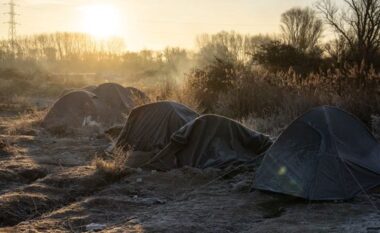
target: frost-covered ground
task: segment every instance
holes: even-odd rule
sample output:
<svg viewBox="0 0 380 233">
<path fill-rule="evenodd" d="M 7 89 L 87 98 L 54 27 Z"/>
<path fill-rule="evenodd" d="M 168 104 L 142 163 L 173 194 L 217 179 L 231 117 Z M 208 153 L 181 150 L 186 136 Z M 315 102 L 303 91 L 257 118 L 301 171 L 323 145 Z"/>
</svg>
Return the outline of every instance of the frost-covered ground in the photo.
<svg viewBox="0 0 380 233">
<path fill-rule="evenodd" d="M 45 133 L 35 125 L 28 127 L 23 125 L 15 130 L 8 130 L 23 117 L 10 114 L 2 114 L 0 126 L 0 232 L 83 232 L 93 227 L 101 229 L 105 232 L 356 232 L 380 232 L 380 191 L 360 195 L 352 201 L 335 203 L 331 202 L 312 203 L 289 197 L 256 191 L 251 188 L 254 171 L 245 169 L 232 172 L 217 170 L 201 170 L 185 168 L 164 173 L 151 171 L 133 170 L 121 177 L 113 177 L 98 171 L 92 162 L 97 154 L 101 154 L 110 142 L 105 136 L 86 138 L 73 137 L 55 138 Z"/>
</svg>

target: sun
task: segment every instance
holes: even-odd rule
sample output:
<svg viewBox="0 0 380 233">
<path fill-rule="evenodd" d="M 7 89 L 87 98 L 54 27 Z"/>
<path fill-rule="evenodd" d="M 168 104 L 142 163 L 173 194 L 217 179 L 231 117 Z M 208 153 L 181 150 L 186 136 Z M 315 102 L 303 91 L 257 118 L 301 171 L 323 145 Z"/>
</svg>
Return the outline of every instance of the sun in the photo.
<svg viewBox="0 0 380 233">
<path fill-rule="evenodd" d="M 106 39 L 111 37 L 120 35 L 122 30 L 121 27 L 121 17 L 120 13 L 117 8 L 111 5 L 91 5 L 87 6 L 81 7 L 81 12 L 83 20 L 82 25 L 82 30 L 85 32 L 90 34 L 98 39 Z"/>
</svg>

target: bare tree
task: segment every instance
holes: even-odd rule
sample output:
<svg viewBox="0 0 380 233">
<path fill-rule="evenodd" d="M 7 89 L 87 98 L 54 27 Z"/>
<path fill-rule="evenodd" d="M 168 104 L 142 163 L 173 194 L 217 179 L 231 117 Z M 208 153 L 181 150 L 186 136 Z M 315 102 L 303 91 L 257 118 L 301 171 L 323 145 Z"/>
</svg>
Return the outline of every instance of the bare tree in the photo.
<svg viewBox="0 0 380 233">
<path fill-rule="evenodd" d="M 375 57 L 380 47 L 380 0 L 343 0 L 347 7 L 340 9 L 329 0 L 320 0 L 316 6 L 320 13 L 321 12 L 327 22 L 335 31 L 339 37 L 344 38 L 354 56 L 354 61 L 365 66 L 368 69 L 370 65 L 374 62 Z"/>
<path fill-rule="evenodd" d="M 282 14 L 281 19 L 281 24 L 282 36 L 284 40 L 287 44 L 299 49 L 306 51 L 315 48 L 318 42 L 322 35 L 323 31 L 323 24 L 322 20 L 318 18 L 315 11 L 309 8 L 293 8 Z"/>
</svg>

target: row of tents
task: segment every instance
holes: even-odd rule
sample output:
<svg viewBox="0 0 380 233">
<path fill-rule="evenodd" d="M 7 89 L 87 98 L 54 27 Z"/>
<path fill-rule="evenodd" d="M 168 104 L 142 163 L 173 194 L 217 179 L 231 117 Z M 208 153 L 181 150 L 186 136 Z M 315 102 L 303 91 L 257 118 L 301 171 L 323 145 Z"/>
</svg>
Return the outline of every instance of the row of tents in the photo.
<svg viewBox="0 0 380 233">
<path fill-rule="evenodd" d="M 346 200 L 355 197 L 358 193 L 367 191 L 380 185 L 380 145 L 364 124 L 354 116 L 338 108 L 325 106 L 313 109 L 297 119 L 274 141 L 270 137 L 247 128 L 236 121 L 217 115 L 200 115 L 186 106 L 173 102 L 159 102 L 142 105 L 127 112 L 128 118 L 116 142 L 114 150 L 123 151 L 128 154 L 128 166 L 136 168 L 146 168 L 164 171 L 189 166 L 202 169 L 211 168 L 223 168 L 245 164 L 259 164 L 253 185 L 256 189 L 291 195 L 311 200 Z"/>
</svg>

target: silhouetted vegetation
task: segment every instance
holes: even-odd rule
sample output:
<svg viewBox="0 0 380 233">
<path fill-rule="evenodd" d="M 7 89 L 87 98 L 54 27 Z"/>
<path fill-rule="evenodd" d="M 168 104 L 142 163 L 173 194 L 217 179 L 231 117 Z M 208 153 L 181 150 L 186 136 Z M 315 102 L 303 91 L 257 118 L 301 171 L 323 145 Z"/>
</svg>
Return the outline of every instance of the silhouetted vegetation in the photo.
<svg viewBox="0 0 380 233">
<path fill-rule="evenodd" d="M 369 70 L 371 65 L 375 65 L 376 59 L 379 55 L 380 41 L 380 0 L 344 0 L 345 8 L 340 9 L 333 3 L 329 0 L 322 0 L 317 4 L 317 8 L 322 14 L 327 24 L 331 26 L 337 34 L 339 39 L 347 46 L 343 47 L 348 50 L 340 54 L 344 55 L 343 60 L 352 64 L 360 65 L 361 71 L 365 72 Z"/>
<path fill-rule="evenodd" d="M 317 47 L 322 35 L 323 31 L 323 25 L 322 20 L 318 18 L 315 11 L 309 8 L 302 9 L 300 8 L 293 8 L 282 14 L 281 19 L 281 26 L 282 36 L 285 43 L 291 46 L 304 52 L 307 51 L 313 50 Z"/>
<path fill-rule="evenodd" d="M 299 74 L 306 75 L 312 72 L 317 72 L 325 66 L 323 66 L 324 62 L 322 55 L 323 51 L 318 48 L 314 48 L 307 51 L 302 50 L 287 44 L 284 44 L 278 41 L 272 41 L 268 43 L 261 46 L 259 51 L 253 56 L 253 60 L 264 67 L 271 72 L 286 71 L 291 68 Z"/>
</svg>

